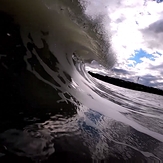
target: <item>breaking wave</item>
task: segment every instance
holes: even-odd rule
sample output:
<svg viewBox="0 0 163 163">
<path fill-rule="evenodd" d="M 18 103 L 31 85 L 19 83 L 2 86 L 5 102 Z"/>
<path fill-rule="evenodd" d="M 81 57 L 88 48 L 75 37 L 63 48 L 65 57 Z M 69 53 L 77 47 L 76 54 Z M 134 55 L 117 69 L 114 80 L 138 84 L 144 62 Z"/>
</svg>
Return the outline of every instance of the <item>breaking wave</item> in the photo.
<svg viewBox="0 0 163 163">
<path fill-rule="evenodd" d="M 116 55 L 112 46 L 109 31 L 105 27 L 105 22 L 107 18 L 102 13 L 94 15 L 88 14 L 87 8 L 89 5 L 89 1 L 65 0 L 30 0 L 26 1 L 18 0 L 0 0 L 0 73 L 1 77 L 0 82 L 0 97 L 1 101 L 0 106 L 1 110 L 0 119 L 0 158 L 1 162 L 8 162 L 15 159 L 18 162 L 36 162 L 43 161 L 52 162 L 56 161 L 73 162 L 89 162 L 94 160 L 118 162 L 127 161 L 134 161 L 138 162 L 151 160 L 160 162 L 163 158 L 162 153 L 163 140 L 162 131 L 163 100 L 161 96 L 144 93 L 117 87 L 92 78 L 86 71 L 92 62 L 97 62 L 96 67 L 105 70 L 111 68 L 114 64 L 116 60 Z"/>
</svg>

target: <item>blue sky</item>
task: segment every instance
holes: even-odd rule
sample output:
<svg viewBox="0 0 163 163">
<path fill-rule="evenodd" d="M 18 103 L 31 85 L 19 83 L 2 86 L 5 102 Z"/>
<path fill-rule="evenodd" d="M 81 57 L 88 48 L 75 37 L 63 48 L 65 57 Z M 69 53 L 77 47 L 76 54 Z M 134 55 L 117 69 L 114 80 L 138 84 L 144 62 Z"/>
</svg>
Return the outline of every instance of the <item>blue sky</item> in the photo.
<svg viewBox="0 0 163 163">
<path fill-rule="evenodd" d="M 142 49 L 138 49 L 140 50 L 134 50 L 134 55 L 129 58 L 128 60 L 130 60 L 134 61 L 134 65 L 141 63 L 143 62 L 142 58 L 146 58 L 152 61 L 155 61 L 156 60 L 156 56 L 152 54 L 147 53 L 147 52 Z M 159 56 L 163 55 L 161 53 L 157 52 L 155 53 L 158 54 Z M 130 66 L 134 66 L 130 64 L 129 64 L 127 65 Z"/>
</svg>

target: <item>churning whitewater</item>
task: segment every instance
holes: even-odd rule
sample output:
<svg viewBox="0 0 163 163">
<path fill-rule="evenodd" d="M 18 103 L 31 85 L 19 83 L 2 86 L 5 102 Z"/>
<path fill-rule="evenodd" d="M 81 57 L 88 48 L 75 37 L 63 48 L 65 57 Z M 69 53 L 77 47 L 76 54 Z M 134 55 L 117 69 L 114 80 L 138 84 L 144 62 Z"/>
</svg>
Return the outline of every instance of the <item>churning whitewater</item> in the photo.
<svg viewBox="0 0 163 163">
<path fill-rule="evenodd" d="M 137 162 L 146 161 L 161 162 L 163 159 L 163 131 L 162 127 L 163 121 L 163 97 L 161 96 L 126 89 L 108 84 L 93 78 L 88 74 L 87 69 L 92 70 L 91 63 L 95 61 L 100 65 L 96 66 L 105 70 L 111 68 L 114 64 L 116 60 L 116 55 L 112 46 L 111 34 L 106 26 L 107 25 L 107 16 L 103 13 L 92 14 L 90 4 L 88 0 L 83 1 L 73 0 L 30 0 L 26 1 L 18 0 L 0 0 L 0 91 L 0 162 L 62 162 L 90 162 L 94 161 L 117 162 L 133 161 Z"/>
</svg>

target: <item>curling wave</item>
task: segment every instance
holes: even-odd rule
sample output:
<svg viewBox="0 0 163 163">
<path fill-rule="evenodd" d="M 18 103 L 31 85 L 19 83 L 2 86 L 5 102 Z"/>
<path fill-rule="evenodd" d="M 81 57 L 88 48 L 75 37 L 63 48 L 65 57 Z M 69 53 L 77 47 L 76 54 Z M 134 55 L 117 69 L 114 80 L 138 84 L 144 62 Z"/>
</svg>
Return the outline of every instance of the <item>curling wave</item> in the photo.
<svg viewBox="0 0 163 163">
<path fill-rule="evenodd" d="M 6 12 L 14 17 L 14 21 L 20 25 L 22 38 L 25 46 L 29 40 L 28 35 L 30 33 L 35 43 L 39 46 L 42 46 L 40 41 L 42 37 L 41 31 L 49 32 L 45 39 L 48 43 L 50 50 L 54 53 L 59 53 L 63 58 L 67 54 L 72 56 L 74 54 L 81 60 L 85 62 L 90 62 L 96 60 L 100 64 L 108 68 L 114 65 L 115 60 L 115 56 L 112 51 L 110 43 L 105 41 L 107 40 L 104 32 L 99 32 L 102 27 L 95 22 L 91 21 L 86 15 L 81 12 L 85 9 L 82 2 L 80 5 L 79 1 L 56 1 L 58 0 L 45 1 L 37 0 L 25 2 L 20 0 L 2 0 L 0 10 Z M 54 48 L 57 47 L 57 49 Z"/>
<path fill-rule="evenodd" d="M 0 29 L 0 91 L 0 162 L 7 162 L 11 161 L 20 162 L 80 162 L 104 161 L 115 162 L 122 162 L 126 161 L 135 162 L 147 162 L 152 159 L 153 162 L 159 162 L 163 160 L 163 133 L 161 124 L 163 124 L 163 105 L 161 96 L 129 90 L 104 83 L 91 77 L 87 72 L 91 62 L 96 61 L 99 65 L 95 68 L 107 69 L 111 68 L 117 59 L 111 46 L 111 40 L 103 25 L 103 14 L 93 18 L 85 13 L 88 1 L 68 0 L 30 0 L 26 1 L 18 0 L 0 0 L 0 20 L 1 24 Z"/>
</svg>

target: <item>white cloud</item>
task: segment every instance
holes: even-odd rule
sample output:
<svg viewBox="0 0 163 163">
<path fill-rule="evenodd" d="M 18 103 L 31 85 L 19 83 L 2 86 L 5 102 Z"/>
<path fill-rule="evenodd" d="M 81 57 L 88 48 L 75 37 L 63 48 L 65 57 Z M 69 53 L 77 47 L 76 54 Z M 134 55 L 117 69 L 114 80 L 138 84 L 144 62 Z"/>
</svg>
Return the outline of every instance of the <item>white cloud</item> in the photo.
<svg viewBox="0 0 163 163">
<path fill-rule="evenodd" d="M 150 0 L 114 0 L 109 1 L 107 0 L 94 0 L 96 1 L 88 0 L 83 0 L 87 2 L 86 14 L 95 19 L 98 15 L 105 15 L 103 18 L 103 24 L 106 30 L 109 37 L 109 39 L 111 35 L 111 42 L 115 52 L 117 56 L 117 63 L 113 71 L 108 74 L 112 76 L 116 76 L 133 81 L 137 80 L 137 77 L 141 77 L 141 82 L 142 84 L 160 87 L 162 88 L 161 84 L 163 85 L 162 79 L 163 71 L 161 67 L 163 67 L 163 55 L 162 56 L 159 54 L 163 54 L 163 47 L 162 41 L 163 37 L 163 3 L 156 3 L 156 1 Z M 135 50 L 139 50 L 141 49 L 152 56 L 152 59 L 147 56 L 143 56 L 139 58 L 139 62 L 131 58 L 138 54 L 135 53 Z"/>
<path fill-rule="evenodd" d="M 154 1 L 147 1 L 145 5 L 144 6 L 144 2 L 139 0 L 135 1 L 130 1 L 130 5 L 128 0 L 122 0 L 122 2 L 119 6 L 115 11 L 110 13 L 110 11 L 108 14 L 111 19 L 111 30 L 113 31 L 112 40 L 115 48 L 117 52 L 118 57 L 121 57 L 121 55 L 130 56 L 133 52 L 135 49 L 139 49 L 141 48 L 151 53 L 157 50 L 159 51 L 163 51 L 163 46 L 161 43 L 160 45 L 161 34 L 163 37 L 163 33 L 158 35 L 156 32 L 150 33 L 152 32 L 148 32 L 149 30 L 149 26 L 154 23 L 162 19 L 163 17 L 163 3 L 157 3 Z M 155 45 L 149 46 L 147 46 L 147 44 L 151 45 L 155 40 Z M 159 37 L 160 39 L 157 38 Z M 153 39 L 156 38 L 158 39 Z"/>
<path fill-rule="evenodd" d="M 107 14 L 110 16 L 111 21 L 111 25 L 110 25 L 112 33 L 112 42 L 117 53 L 118 62 L 115 67 L 116 69 L 120 69 L 122 73 L 116 73 L 116 76 L 133 81 L 138 76 L 142 78 L 141 83 L 147 85 L 162 88 L 163 83 L 163 79 L 160 74 L 163 74 L 162 66 L 163 68 L 163 55 L 161 56 L 155 52 L 163 53 L 163 46 L 162 42 L 163 36 L 163 3 L 157 3 L 154 1 L 146 1 L 146 4 L 142 1 L 136 0 L 138 1 L 130 1 L 130 5 L 128 0 L 122 0 L 122 1 L 118 8 L 112 12 Z M 143 49 L 147 53 L 153 55 L 153 60 L 147 57 L 141 57 L 140 60 L 141 62 L 136 64 L 136 61 L 129 59 L 137 54 L 133 51 Z M 128 71 L 128 74 L 124 73 L 122 70 Z M 151 74 L 150 79 L 148 74 Z M 112 10 L 107 10 L 110 11 Z"/>
</svg>

